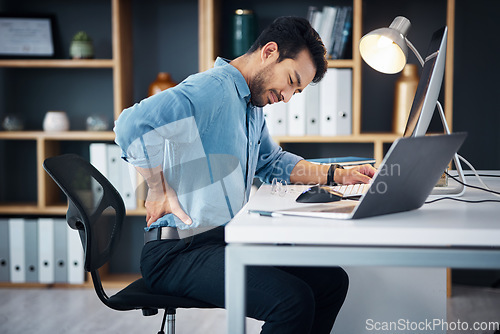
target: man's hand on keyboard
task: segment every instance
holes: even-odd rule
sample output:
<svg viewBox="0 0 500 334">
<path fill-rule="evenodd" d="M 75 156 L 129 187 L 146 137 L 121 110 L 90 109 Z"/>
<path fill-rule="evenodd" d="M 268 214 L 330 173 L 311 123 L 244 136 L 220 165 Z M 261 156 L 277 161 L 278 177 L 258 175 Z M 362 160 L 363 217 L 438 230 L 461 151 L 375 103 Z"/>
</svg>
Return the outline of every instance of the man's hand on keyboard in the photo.
<svg viewBox="0 0 500 334">
<path fill-rule="evenodd" d="M 341 169 L 337 168 L 335 172 L 334 180 L 338 183 L 345 184 L 370 183 L 373 177 L 377 170 L 373 166 L 369 164 L 359 165 L 360 166 L 349 167 L 345 169 Z"/>
</svg>

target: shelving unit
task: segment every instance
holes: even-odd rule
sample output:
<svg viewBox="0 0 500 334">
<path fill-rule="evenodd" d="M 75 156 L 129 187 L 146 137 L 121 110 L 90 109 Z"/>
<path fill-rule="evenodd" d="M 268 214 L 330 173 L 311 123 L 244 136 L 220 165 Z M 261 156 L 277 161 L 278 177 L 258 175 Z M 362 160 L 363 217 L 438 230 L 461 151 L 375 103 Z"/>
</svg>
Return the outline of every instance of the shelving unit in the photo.
<svg viewBox="0 0 500 334">
<path fill-rule="evenodd" d="M 111 41 L 112 55 L 111 59 L 69 60 L 71 59 L 0 59 L 0 68 L 13 69 L 65 69 L 65 75 L 71 76 L 71 71 L 80 69 L 111 70 L 112 78 L 113 108 L 109 112 L 115 120 L 124 108 L 132 105 L 132 25 L 131 0 L 109 0 L 111 4 Z M 62 202 L 60 191 L 43 169 L 42 164 L 46 158 L 61 153 L 61 147 L 68 142 L 112 142 L 115 134 L 111 131 L 100 132 L 80 131 L 73 131 L 54 133 L 39 131 L 0 131 L 0 141 L 31 141 L 36 153 L 36 199 L 17 203 L 9 202 L 0 202 L 0 215 L 63 216 L 66 212 L 66 203 Z M 399 135 L 391 133 L 366 133 L 362 131 L 362 61 L 356 44 L 363 35 L 363 8 L 364 0 L 352 0 L 353 10 L 353 40 L 352 59 L 329 60 L 329 68 L 351 68 L 353 74 L 352 135 L 331 137 L 313 136 L 296 137 L 286 136 L 273 138 L 280 144 L 297 143 L 343 144 L 348 143 L 369 144 L 373 145 L 373 156 L 379 164 L 383 160 L 384 146 L 393 142 Z M 198 48 L 199 70 L 203 71 L 212 67 L 215 59 L 219 54 L 221 41 L 217 38 L 220 34 L 221 0 L 198 0 Z M 455 0 L 446 0 L 449 37 L 444 89 L 444 102 L 445 112 L 449 125 L 452 125 L 453 70 L 454 16 Z M 118 287 L 136 278 L 135 274 L 127 274 L 107 275 L 103 273 L 103 283 L 107 286 Z M 126 211 L 128 216 L 144 216 L 146 213 L 144 209 Z M 0 286 L 13 286 L 9 283 L 0 283 Z M 83 286 L 90 286 L 90 277 Z"/>
<path fill-rule="evenodd" d="M 113 74 L 113 101 L 112 120 L 116 119 L 124 108 L 131 105 L 132 89 L 131 27 L 130 22 L 131 17 L 130 0 L 111 0 L 111 27 L 112 51 L 113 55 L 112 59 L 86 59 L 82 60 L 64 59 L 12 59 L 0 60 L 0 68 L 28 69 L 32 68 L 55 69 L 100 69 L 111 69 Z M 63 215 L 66 210 L 66 204 L 60 202 L 59 197 L 60 191 L 43 169 L 42 164 L 46 158 L 60 153 L 60 143 L 66 141 L 114 141 L 114 135 L 112 131 L 97 132 L 85 131 L 50 132 L 36 131 L 16 131 L 12 132 L 0 131 L 0 140 L 32 140 L 36 142 L 37 169 L 37 203 L 0 203 L 0 214 Z M 140 210 L 135 210 L 129 214 L 145 214 Z"/>
<path fill-rule="evenodd" d="M 30 59 L 26 60 L 0 60 L 0 67 L 13 68 L 109 68 L 113 69 L 115 62 L 111 59 L 92 59 L 72 60 L 68 59 L 63 60 L 51 59 L 47 60 Z"/>
<path fill-rule="evenodd" d="M 363 0 L 352 0 L 353 12 L 353 27 L 352 36 L 353 40 L 352 59 L 329 60 L 327 65 L 331 68 L 352 68 L 352 135 L 332 137 L 311 136 L 295 137 L 287 136 L 274 138 L 279 144 L 294 143 L 367 143 L 373 145 L 373 156 L 380 165 L 384 155 L 384 144 L 390 144 L 401 135 L 390 133 L 362 133 L 362 114 L 362 59 L 359 52 L 358 43 L 363 34 Z M 221 20 L 216 16 L 220 11 L 220 2 L 216 0 L 199 0 L 199 27 L 200 31 L 199 64 L 202 71 L 212 67 L 220 46 L 220 42 L 217 37 L 219 33 L 219 28 L 217 24 Z M 448 49 L 446 63 L 444 90 L 445 99 L 444 104 L 445 114 L 449 125 L 452 125 L 453 95 L 453 57 L 455 0 L 446 0 L 447 9 Z"/>
<path fill-rule="evenodd" d="M 13 69 L 66 69 L 65 75 L 70 76 L 73 69 L 110 69 L 112 73 L 112 91 L 113 109 L 108 111 L 113 121 L 120 115 L 122 110 L 132 104 L 132 43 L 131 20 L 131 0 L 110 0 L 111 12 L 111 39 L 112 59 L 86 59 L 82 60 L 64 59 L 0 59 L 0 68 Z M 36 148 L 36 178 L 37 196 L 36 201 L 16 203 L 9 201 L 0 203 L 0 215 L 7 216 L 23 215 L 42 216 L 65 216 L 68 205 L 61 200 L 61 191 L 44 170 L 42 164 L 45 159 L 61 153 L 61 144 L 68 142 L 113 142 L 115 137 L 114 132 L 110 131 L 77 131 L 55 132 L 33 131 L 0 131 L 0 141 L 33 141 Z M 103 282 L 105 286 L 118 287 L 137 278 L 139 274 L 121 275 L 107 275 L 104 269 L 103 274 Z M 29 283 L 14 284 L 3 281 L 0 286 L 40 286 L 45 284 Z M 145 216 L 145 209 L 129 210 L 126 215 Z M 91 278 L 89 276 L 84 286 L 91 286 Z M 67 284 L 53 284 L 57 286 L 67 286 Z M 6 171 L 9 173 L 18 171 Z"/>
</svg>

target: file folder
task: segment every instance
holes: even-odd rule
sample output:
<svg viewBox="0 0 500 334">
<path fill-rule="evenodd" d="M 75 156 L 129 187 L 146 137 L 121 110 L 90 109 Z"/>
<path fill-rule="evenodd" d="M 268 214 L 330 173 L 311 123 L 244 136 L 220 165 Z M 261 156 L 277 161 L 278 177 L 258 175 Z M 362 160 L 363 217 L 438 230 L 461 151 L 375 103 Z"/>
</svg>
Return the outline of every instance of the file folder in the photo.
<svg viewBox="0 0 500 334">
<path fill-rule="evenodd" d="M 121 169 L 122 181 L 122 196 L 126 209 L 137 209 L 137 199 L 136 194 L 138 174 L 134 166 L 121 159 L 121 156 L 118 156 L 119 164 Z"/>
<path fill-rule="evenodd" d="M 68 256 L 68 283 L 73 284 L 83 284 L 84 280 L 84 271 L 83 266 L 84 256 L 82 244 L 80 238 L 79 231 L 71 229 L 66 223 L 67 229 L 67 234 Z"/>
<path fill-rule="evenodd" d="M 267 127 L 271 136 L 283 136 L 287 135 L 287 105 L 283 102 L 279 102 L 271 105 L 266 105 L 263 109 L 264 116 L 266 120 Z"/>
<path fill-rule="evenodd" d="M 38 282 L 39 277 L 38 266 L 38 235 L 37 237 L 38 230 L 37 219 L 25 219 L 25 234 L 24 238 L 25 244 L 25 282 Z"/>
<path fill-rule="evenodd" d="M 38 255 L 39 281 L 41 283 L 54 283 L 54 219 L 50 218 L 40 218 L 38 222 L 38 241 L 39 257 Z"/>
<path fill-rule="evenodd" d="M 0 282 L 8 282 L 10 279 L 10 269 L 9 248 L 9 223 L 8 219 L 4 218 L 0 218 Z"/>
<path fill-rule="evenodd" d="M 320 134 L 323 136 L 329 136 L 348 135 L 352 133 L 352 69 L 347 69 L 329 68 L 320 84 Z"/>
<path fill-rule="evenodd" d="M 54 221 L 54 254 L 55 258 L 54 269 L 54 282 L 59 283 L 66 283 L 68 279 L 67 256 L 68 256 L 67 243 L 67 230 L 68 226 L 65 220 L 56 218 Z"/>
<path fill-rule="evenodd" d="M 320 107 L 319 103 L 320 99 L 320 86 L 317 84 L 313 85 L 309 84 L 304 90 L 301 94 L 305 94 L 306 104 L 306 135 L 313 136 L 320 135 Z"/>
<path fill-rule="evenodd" d="M 121 149 L 118 145 L 112 144 L 107 144 L 107 176 L 109 180 L 119 193 L 121 196 L 127 209 L 137 209 L 135 191 L 132 187 L 130 174 L 128 168 L 128 163 L 121 159 Z"/>
<path fill-rule="evenodd" d="M 304 136 L 306 133 L 306 98 L 305 94 L 301 93 L 299 94 L 295 94 L 288 103 L 287 121 L 288 131 L 288 136 Z"/>
<path fill-rule="evenodd" d="M 10 218 L 9 221 L 9 236 L 10 268 L 10 281 L 13 283 L 21 283 L 25 282 L 25 247 L 24 230 L 25 226 L 24 219 L 20 218 Z"/>
<path fill-rule="evenodd" d="M 93 166 L 103 175 L 107 177 L 108 173 L 107 160 L 107 144 L 103 143 L 93 143 L 89 145 L 90 161 Z M 97 207 L 101 200 L 103 195 L 103 190 L 101 185 L 95 180 L 91 178 L 91 182 L 93 201 L 94 207 Z"/>
</svg>

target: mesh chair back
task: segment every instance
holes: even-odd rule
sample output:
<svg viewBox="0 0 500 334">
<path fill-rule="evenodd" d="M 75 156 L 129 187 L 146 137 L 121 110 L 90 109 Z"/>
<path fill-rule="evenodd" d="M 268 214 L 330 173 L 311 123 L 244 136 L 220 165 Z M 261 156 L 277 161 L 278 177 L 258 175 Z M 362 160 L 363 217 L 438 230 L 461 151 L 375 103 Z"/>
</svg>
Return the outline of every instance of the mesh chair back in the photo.
<svg viewBox="0 0 500 334">
<path fill-rule="evenodd" d="M 68 224 L 79 232 L 85 254 L 84 269 L 92 273 L 110 260 L 114 246 L 118 243 L 125 214 L 125 207 L 121 196 L 108 180 L 94 167 L 87 161 L 77 155 L 67 154 L 46 159 L 43 164 L 44 168 L 68 198 L 68 209 L 66 217 Z"/>
</svg>

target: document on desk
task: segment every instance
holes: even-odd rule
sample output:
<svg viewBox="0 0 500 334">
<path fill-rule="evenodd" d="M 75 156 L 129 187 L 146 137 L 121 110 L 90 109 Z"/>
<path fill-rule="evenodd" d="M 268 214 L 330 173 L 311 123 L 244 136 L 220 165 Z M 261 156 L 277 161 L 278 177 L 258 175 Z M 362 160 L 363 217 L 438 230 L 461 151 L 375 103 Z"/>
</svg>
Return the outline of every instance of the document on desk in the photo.
<svg viewBox="0 0 500 334">
<path fill-rule="evenodd" d="M 329 218 L 335 218 L 335 213 L 339 213 L 339 217 L 349 215 L 357 204 L 357 201 L 347 200 L 319 204 L 315 203 L 300 203 L 296 202 L 296 198 L 304 191 L 310 188 L 310 185 L 290 185 L 286 187 L 286 192 L 272 192 L 272 185 L 262 185 L 248 204 L 247 209 L 248 213 L 253 214 L 258 214 L 262 216 L 268 216 L 273 217 L 286 215 L 295 216 L 320 217 Z"/>
</svg>

